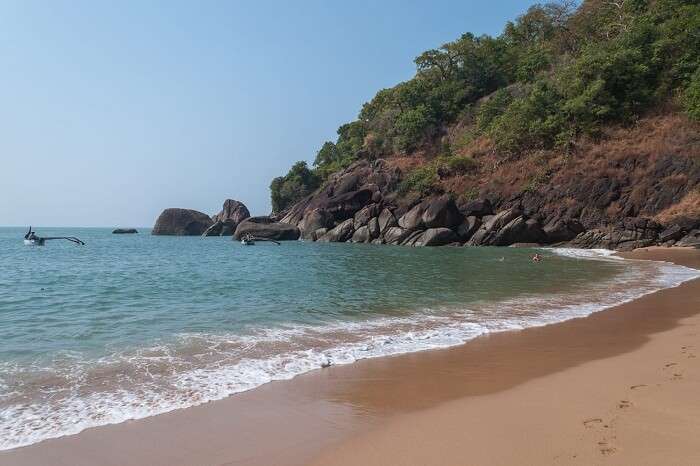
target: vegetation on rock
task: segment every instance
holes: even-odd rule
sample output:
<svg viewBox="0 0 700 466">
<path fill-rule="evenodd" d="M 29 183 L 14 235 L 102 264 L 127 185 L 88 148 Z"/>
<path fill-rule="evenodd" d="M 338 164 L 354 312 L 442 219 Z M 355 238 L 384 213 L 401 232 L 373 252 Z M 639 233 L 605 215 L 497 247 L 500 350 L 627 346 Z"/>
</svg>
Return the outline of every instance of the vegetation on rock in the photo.
<svg viewBox="0 0 700 466">
<path fill-rule="evenodd" d="M 378 92 L 372 100 L 363 105 L 357 120 L 340 126 L 336 142 L 324 142 L 310 170 L 303 161 L 295 164 L 286 176 L 274 179 L 271 188 L 273 211 L 282 211 L 320 186 L 332 174 L 361 159 L 416 157 L 426 160 L 405 175 L 400 189 L 427 194 L 444 189 L 443 178 L 471 172 L 480 165 L 471 155 L 486 144 L 497 161 L 515 161 L 537 151 L 552 150 L 570 154 L 578 143 L 604 138 L 608 126 L 632 124 L 652 109 L 667 105 L 678 105 L 691 119 L 700 120 L 700 4 L 695 0 L 585 0 L 579 7 L 567 0 L 557 3 L 537 4 L 508 25 L 498 37 L 466 35 L 437 49 L 428 50 L 415 59 L 417 70 L 415 78 Z"/>
</svg>

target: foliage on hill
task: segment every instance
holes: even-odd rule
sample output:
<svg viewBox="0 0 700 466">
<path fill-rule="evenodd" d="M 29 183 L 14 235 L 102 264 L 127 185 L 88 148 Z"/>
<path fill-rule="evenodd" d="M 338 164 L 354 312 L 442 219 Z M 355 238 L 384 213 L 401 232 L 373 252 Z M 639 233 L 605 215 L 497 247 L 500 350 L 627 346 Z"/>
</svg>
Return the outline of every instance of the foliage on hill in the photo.
<svg viewBox="0 0 700 466">
<path fill-rule="evenodd" d="M 487 138 L 503 159 L 513 159 L 529 151 L 544 149 L 569 150 L 580 137 L 598 138 L 607 125 L 632 123 L 650 108 L 670 101 L 678 104 L 693 119 L 700 120 L 700 4 L 695 0 L 586 0 L 576 9 L 572 1 L 534 5 L 514 21 L 507 24 L 502 34 L 496 37 L 465 34 L 457 40 L 425 52 L 415 59 L 417 70 L 415 77 L 392 88 L 379 91 L 371 101 L 364 104 L 356 120 L 339 127 L 337 141 L 324 143 L 315 160 L 313 171 L 297 163 L 285 177 L 275 179 L 271 187 L 274 211 L 280 211 L 315 189 L 332 173 L 347 166 L 355 160 L 417 154 L 431 154 L 438 157 L 409 175 L 401 187 L 408 190 L 427 191 L 440 170 L 446 167 L 469 170 L 475 162 L 465 162 L 443 138 L 449 127 L 459 125 L 463 130 L 459 145 L 467 145 L 479 138 Z"/>
</svg>

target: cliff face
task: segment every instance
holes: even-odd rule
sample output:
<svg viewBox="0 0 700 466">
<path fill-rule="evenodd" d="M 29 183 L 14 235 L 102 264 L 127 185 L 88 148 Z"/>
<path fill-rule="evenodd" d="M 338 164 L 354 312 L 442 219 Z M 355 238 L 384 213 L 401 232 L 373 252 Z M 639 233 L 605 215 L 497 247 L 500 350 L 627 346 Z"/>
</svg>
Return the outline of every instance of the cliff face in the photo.
<svg viewBox="0 0 700 466">
<path fill-rule="evenodd" d="M 567 151 L 542 151 L 525 154 L 509 162 L 497 157 L 488 145 L 473 144 L 461 155 L 471 160 L 469 171 L 458 173 L 438 167 L 436 185 L 421 193 L 404 189 L 403 181 L 418 169 L 435 163 L 435 157 L 412 155 L 409 162 L 401 158 L 358 162 L 331 176 L 322 188 L 294 205 L 279 217 L 281 221 L 297 226 L 306 240 L 368 242 L 417 246 L 458 245 L 511 245 L 517 243 L 557 244 L 567 243 L 578 247 L 624 249 L 660 244 L 700 245 L 700 132 L 697 125 L 676 113 L 643 118 L 632 127 L 611 129 L 598 141 L 582 140 Z"/>
</svg>

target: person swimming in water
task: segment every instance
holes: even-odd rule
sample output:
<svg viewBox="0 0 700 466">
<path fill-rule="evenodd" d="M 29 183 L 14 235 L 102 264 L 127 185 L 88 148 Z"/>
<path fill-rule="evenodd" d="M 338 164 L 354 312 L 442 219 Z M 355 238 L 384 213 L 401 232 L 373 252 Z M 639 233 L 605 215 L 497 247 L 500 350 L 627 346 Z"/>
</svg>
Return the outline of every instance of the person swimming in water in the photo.
<svg viewBox="0 0 700 466">
<path fill-rule="evenodd" d="M 534 253 L 536 254 L 532 257 L 532 261 L 535 262 L 540 262 L 542 260 L 540 255 L 538 253 Z"/>
</svg>

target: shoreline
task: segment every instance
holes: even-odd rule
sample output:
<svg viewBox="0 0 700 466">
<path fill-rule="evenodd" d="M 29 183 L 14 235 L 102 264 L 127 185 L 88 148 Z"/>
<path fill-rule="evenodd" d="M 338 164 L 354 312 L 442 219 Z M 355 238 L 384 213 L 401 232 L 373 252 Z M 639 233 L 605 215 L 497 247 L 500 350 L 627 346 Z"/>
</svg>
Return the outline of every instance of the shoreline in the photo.
<svg viewBox="0 0 700 466">
<path fill-rule="evenodd" d="M 601 333 L 594 328 L 602 321 L 619 326 L 621 317 L 608 317 L 649 298 L 686 288 L 698 279 L 675 288 L 666 289 L 586 317 L 546 326 L 482 336 L 456 347 L 359 361 L 352 364 L 304 374 L 293 379 L 265 385 L 229 398 L 144 419 L 89 429 L 71 437 L 63 437 L 0 453 L 2 464 L 38 464 L 50 457 L 53 464 L 273 464 L 305 464 L 322 449 L 337 458 L 345 446 L 359 441 L 354 435 L 359 431 L 381 432 L 385 424 L 391 425 L 393 418 L 452 402 L 490 393 L 501 393 L 531 380 L 550 376 L 571 367 L 633 351 L 646 343 L 645 336 L 675 325 L 671 315 L 663 316 L 672 320 L 645 319 L 647 326 L 636 325 L 638 333 L 615 345 L 607 344 L 588 352 L 566 340 L 583 332 Z M 656 261 L 660 255 L 682 265 L 700 266 L 699 253 L 665 249 L 634 253 Z M 513 356 L 525 349 L 539 361 L 539 366 L 516 367 Z M 552 344 L 563 346 L 571 355 L 552 357 Z M 557 337 L 556 333 L 568 334 L 568 338 Z M 673 315 L 686 317 L 681 310 Z M 291 419 L 295 429 L 288 428 Z"/>
</svg>

